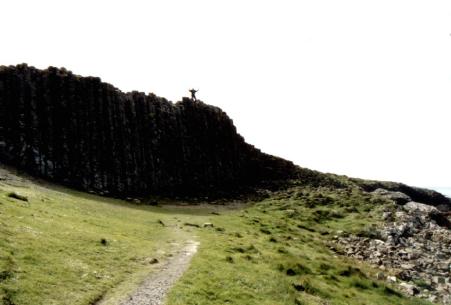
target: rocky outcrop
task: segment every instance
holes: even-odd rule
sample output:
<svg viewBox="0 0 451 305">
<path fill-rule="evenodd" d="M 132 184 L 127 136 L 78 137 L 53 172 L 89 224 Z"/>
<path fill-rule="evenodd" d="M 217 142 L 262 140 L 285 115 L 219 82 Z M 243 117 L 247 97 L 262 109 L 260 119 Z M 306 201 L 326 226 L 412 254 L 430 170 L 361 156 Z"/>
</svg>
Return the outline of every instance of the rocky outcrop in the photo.
<svg viewBox="0 0 451 305">
<path fill-rule="evenodd" d="M 298 168 L 288 161 L 265 154 L 247 143 L 236 131 L 231 119 L 219 108 L 186 98 L 176 104 L 155 95 L 138 92 L 124 93 L 95 77 L 81 77 L 66 70 L 51 67 L 45 70 L 40 70 L 24 65 L 0 67 L 0 161 L 19 167 L 27 172 L 78 188 L 112 195 L 129 196 L 152 194 L 187 194 L 214 193 L 232 190 L 261 183 L 265 181 L 297 177 Z"/>
<path fill-rule="evenodd" d="M 451 304 L 451 233 L 446 215 L 433 206 L 411 201 L 403 205 L 387 206 L 383 216 L 385 223 L 379 228 L 371 231 L 371 236 L 335 236 L 336 243 L 343 249 L 339 252 L 348 256 L 369 262 L 382 270 L 378 275 L 378 279 L 385 279 L 390 282 L 399 284 L 400 289 L 409 295 L 414 295 L 425 298 L 431 301 L 447 305 Z M 441 224 L 436 221 L 438 215 L 445 222 Z M 395 273 L 391 276 L 387 276 L 386 272 Z"/>
<path fill-rule="evenodd" d="M 423 203 L 430 205 L 435 206 L 442 211 L 451 211 L 451 199 L 436 191 L 427 189 L 409 186 L 402 183 L 380 181 L 366 180 L 355 178 L 351 178 L 350 180 L 367 192 L 372 192 L 381 189 L 388 191 L 402 193 L 413 201 Z M 400 199 L 404 202 L 406 200 Z"/>
<path fill-rule="evenodd" d="M 372 193 L 377 196 L 392 200 L 393 201 L 397 204 L 404 204 L 411 201 L 411 198 L 405 194 L 400 192 L 394 191 L 390 191 L 380 188 L 379 188 L 372 192 Z"/>
</svg>

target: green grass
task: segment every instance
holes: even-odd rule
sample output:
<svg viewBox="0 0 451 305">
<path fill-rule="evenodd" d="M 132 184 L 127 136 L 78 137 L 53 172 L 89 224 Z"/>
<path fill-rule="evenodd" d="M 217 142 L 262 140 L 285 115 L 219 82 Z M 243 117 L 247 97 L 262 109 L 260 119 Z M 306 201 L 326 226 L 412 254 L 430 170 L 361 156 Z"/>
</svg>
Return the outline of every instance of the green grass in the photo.
<svg viewBox="0 0 451 305">
<path fill-rule="evenodd" d="M 357 304 L 431 304 L 424 301 L 404 297 L 394 289 L 375 279 L 376 270 L 366 265 L 352 260 L 337 256 L 327 246 L 337 230 L 356 234 L 378 224 L 381 207 L 389 202 L 381 202 L 377 205 L 371 204 L 368 196 L 356 190 L 341 193 L 336 190 L 320 189 L 303 189 L 305 194 L 301 196 L 302 189 L 296 188 L 288 192 L 283 192 L 242 211 L 235 211 L 216 217 L 214 223 L 223 230 L 198 230 L 202 244 L 198 255 L 194 257 L 191 267 L 169 294 L 167 305 L 239 304 L 255 305 L 310 304 L 334 304 L 338 305 Z"/>
<path fill-rule="evenodd" d="M 146 273 L 150 272 L 153 266 L 149 264 L 149 260 L 155 257 L 161 260 L 170 252 L 174 242 L 186 240 L 190 234 L 179 229 L 170 209 L 165 209 L 132 205 L 119 200 L 107 199 L 61 188 L 45 188 L 30 184 L 14 186 L 2 184 L 0 188 L 0 304 L 32 305 L 45 304 L 92 304 L 108 291 L 124 282 L 135 282 Z M 27 202 L 15 198 L 12 193 L 29 198 Z M 179 217 L 189 219 L 191 215 L 178 213 Z M 159 224 L 160 219 L 166 226 Z"/>
<path fill-rule="evenodd" d="M 180 243 L 191 238 L 200 241 L 199 251 L 193 259 L 190 267 L 168 296 L 167 305 L 246 304 L 272 305 L 283 304 L 430 304 L 425 302 L 404 297 L 394 289 L 374 279 L 377 271 L 366 265 L 338 256 L 328 248 L 331 240 L 338 230 L 346 233 L 363 234 L 379 222 L 380 210 L 390 203 L 374 200 L 356 189 L 338 190 L 295 187 L 287 191 L 273 194 L 269 199 L 237 208 L 198 206 L 176 206 L 150 207 L 134 205 L 118 200 L 103 198 L 54 186 L 45 187 L 29 182 L 13 186 L 0 182 L 0 305 L 74 304 L 89 305 L 103 297 L 107 304 L 115 304 L 155 267 L 148 262 L 154 257 L 162 261 Z M 213 222 L 214 228 L 202 228 L 204 222 Z M 26 197 L 28 201 L 20 200 L 20 196 Z"/>
</svg>

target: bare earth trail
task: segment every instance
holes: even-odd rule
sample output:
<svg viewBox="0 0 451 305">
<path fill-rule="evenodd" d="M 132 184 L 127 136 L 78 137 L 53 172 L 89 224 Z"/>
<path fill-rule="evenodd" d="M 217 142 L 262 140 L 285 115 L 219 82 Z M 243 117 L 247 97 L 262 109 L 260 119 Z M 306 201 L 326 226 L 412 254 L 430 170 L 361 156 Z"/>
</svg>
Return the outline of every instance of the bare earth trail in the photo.
<svg viewBox="0 0 451 305">
<path fill-rule="evenodd" d="M 147 278 L 143 282 L 138 288 L 120 303 L 120 305 L 163 305 L 167 293 L 173 285 L 187 269 L 192 258 L 197 251 L 199 243 L 195 241 L 190 240 L 185 243 L 184 247 L 179 250 L 175 253 Z"/>
</svg>

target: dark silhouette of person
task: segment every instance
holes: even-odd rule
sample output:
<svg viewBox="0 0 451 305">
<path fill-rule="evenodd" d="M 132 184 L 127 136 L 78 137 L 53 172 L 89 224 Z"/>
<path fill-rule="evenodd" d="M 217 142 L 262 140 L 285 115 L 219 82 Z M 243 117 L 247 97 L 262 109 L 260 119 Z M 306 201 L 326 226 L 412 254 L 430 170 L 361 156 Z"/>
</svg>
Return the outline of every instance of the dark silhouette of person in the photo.
<svg viewBox="0 0 451 305">
<path fill-rule="evenodd" d="M 197 99 L 195 95 L 199 90 L 191 89 L 189 91 L 191 94 L 191 99 L 194 101 L 198 100 Z"/>
</svg>

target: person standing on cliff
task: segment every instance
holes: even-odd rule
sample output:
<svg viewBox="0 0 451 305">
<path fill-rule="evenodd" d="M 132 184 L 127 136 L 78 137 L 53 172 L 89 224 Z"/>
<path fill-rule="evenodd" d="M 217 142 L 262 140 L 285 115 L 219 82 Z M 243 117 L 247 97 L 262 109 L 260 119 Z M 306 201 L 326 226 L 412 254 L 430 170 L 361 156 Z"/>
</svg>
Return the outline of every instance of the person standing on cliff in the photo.
<svg viewBox="0 0 451 305">
<path fill-rule="evenodd" d="M 197 99 L 195 95 L 199 90 L 191 89 L 189 91 L 191 94 L 191 99 L 194 101 L 198 100 Z"/>
</svg>

